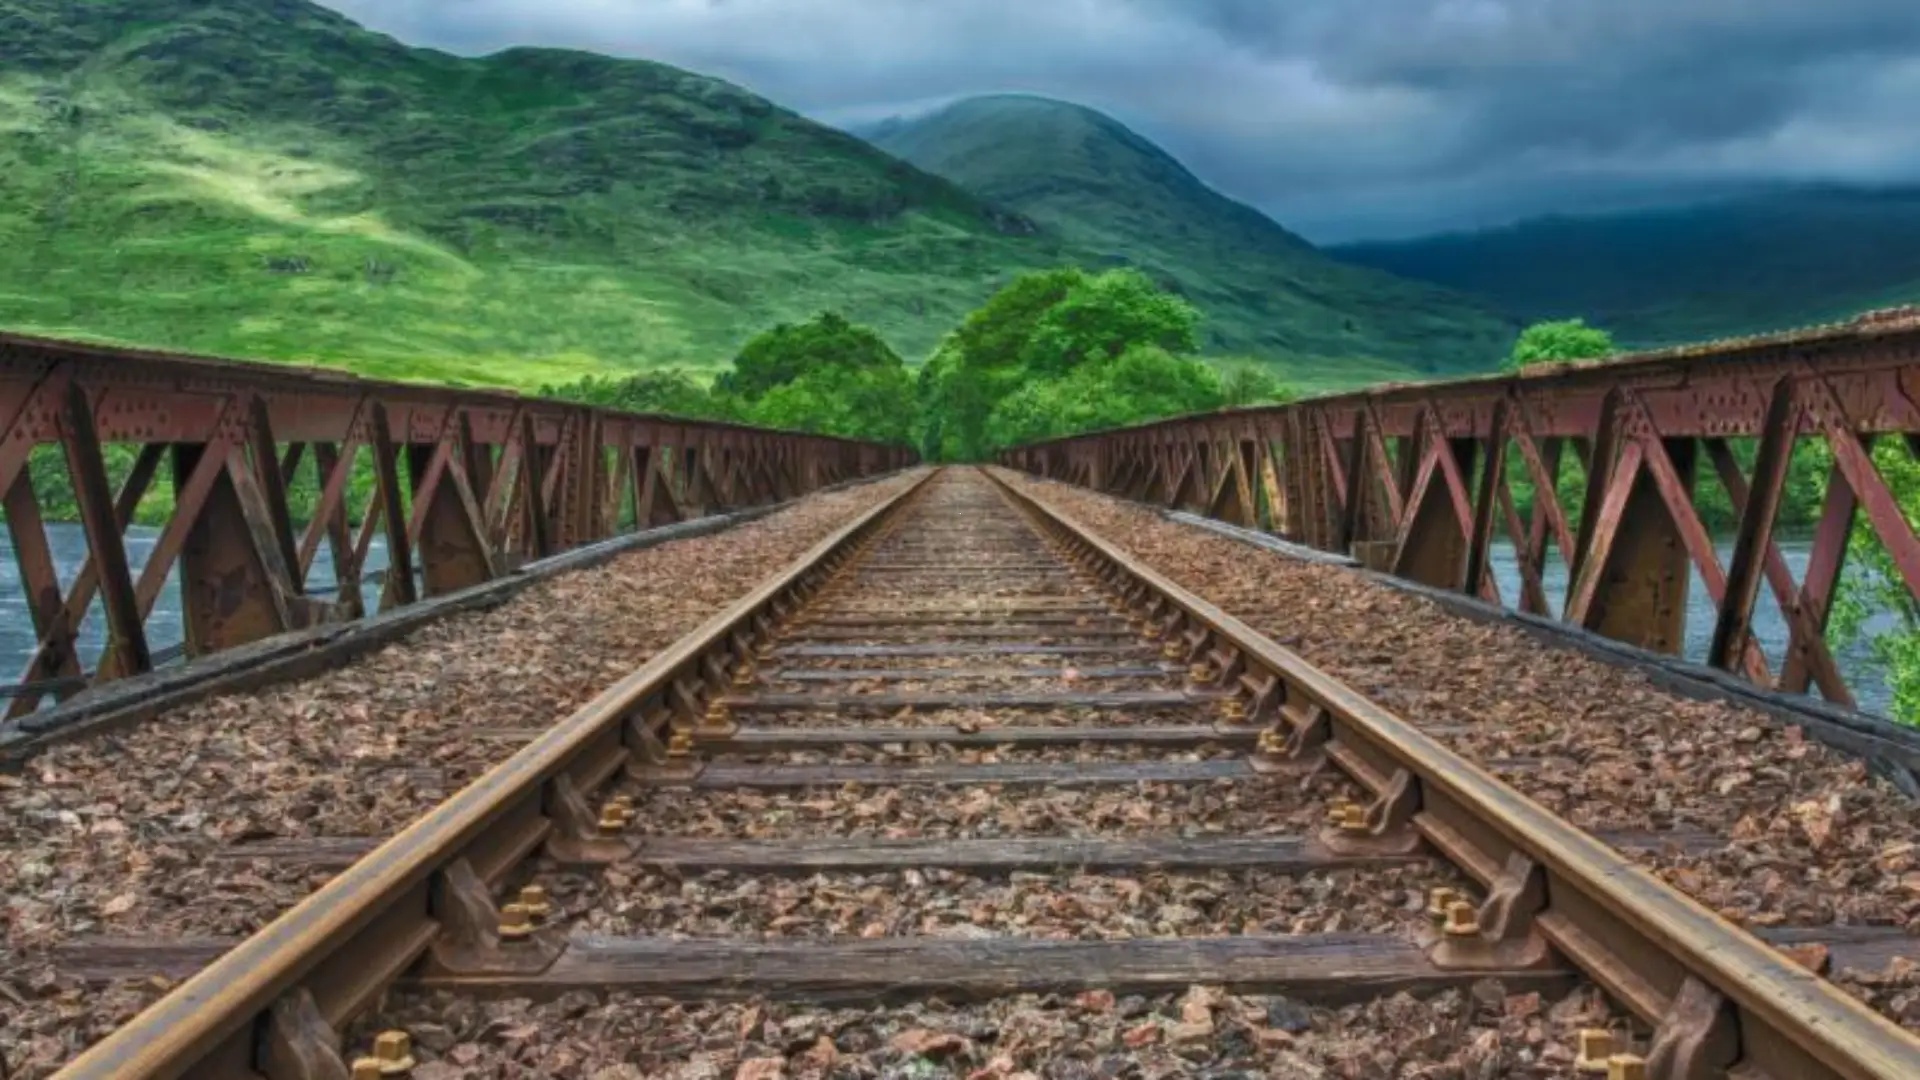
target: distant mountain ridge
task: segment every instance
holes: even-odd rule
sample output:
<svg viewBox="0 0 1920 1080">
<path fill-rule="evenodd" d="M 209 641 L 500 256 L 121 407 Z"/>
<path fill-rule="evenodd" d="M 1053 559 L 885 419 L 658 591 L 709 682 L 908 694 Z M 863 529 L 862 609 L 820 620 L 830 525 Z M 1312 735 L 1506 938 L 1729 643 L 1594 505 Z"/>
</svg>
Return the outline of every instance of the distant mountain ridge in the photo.
<svg viewBox="0 0 1920 1080">
<path fill-rule="evenodd" d="M 1491 368 L 1509 344 L 1516 327 L 1476 299 L 1334 261 L 1260 212 L 1214 191 L 1163 149 L 1110 117 L 1079 105 L 1026 95 L 994 95 L 965 99 L 919 117 L 890 120 L 856 129 L 877 146 L 1058 233 L 1067 244 L 1113 264 L 1134 264 L 1184 293 L 1206 312 L 1210 347 L 1335 363 L 1351 358 L 1381 357 L 1419 373 Z"/>
<path fill-rule="evenodd" d="M 1819 184 L 1678 207 L 1602 215 L 1540 217 L 1498 229 L 1330 248 L 1330 254 L 1355 263 L 1473 293 L 1525 320 L 1579 316 L 1610 330 L 1623 345 L 1647 347 L 1777 330 L 1844 319 L 1863 311 L 1920 301 L 1920 187 L 1859 187 Z"/>
</svg>

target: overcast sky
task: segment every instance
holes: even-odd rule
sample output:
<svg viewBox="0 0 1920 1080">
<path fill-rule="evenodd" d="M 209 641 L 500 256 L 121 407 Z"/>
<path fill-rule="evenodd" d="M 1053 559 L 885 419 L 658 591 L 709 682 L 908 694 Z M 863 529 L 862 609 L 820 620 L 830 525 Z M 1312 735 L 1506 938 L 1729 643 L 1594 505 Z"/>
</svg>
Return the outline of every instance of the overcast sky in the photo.
<svg viewBox="0 0 1920 1080">
<path fill-rule="evenodd" d="M 518 44 L 565 46 L 659 60 L 732 80 L 815 118 L 841 124 L 912 112 L 977 92 L 1026 91 L 1064 98 L 1107 111 L 1179 156 L 1204 179 L 1320 242 L 1473 226 L 1535 213 L 1621 207 L 1787 180 L 1885 181 L 1920 178 L 1920 4 L 1913 0 L 324 0 L 357 20 L 410 42 L 475 55 Z"/>
</svg>

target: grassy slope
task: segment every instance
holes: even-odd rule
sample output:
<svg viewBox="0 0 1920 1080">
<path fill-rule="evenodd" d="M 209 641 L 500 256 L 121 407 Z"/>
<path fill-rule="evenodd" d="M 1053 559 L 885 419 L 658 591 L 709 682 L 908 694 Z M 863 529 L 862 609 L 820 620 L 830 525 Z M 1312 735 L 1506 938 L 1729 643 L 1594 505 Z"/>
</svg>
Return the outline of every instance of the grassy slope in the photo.
<svg viewBox="0 0 1920 1080">
<path fill-rule="evenodd" d="M 1751 333 L 1842 319 L 1863 310 L 1920 300 L 1920 189 L 1860 190 L 1809 188 L 1692 207 L 1618 215 L 1538 219 L 1497 230 L 1334 249 L 1343 258 L 1477 293 L 1528 319 L 1582 315 L 1631 345 L 1656 345 Z"/>
<path fill-rule="evenodd" d="M 727 84 L 656 64 L 545 50 L 519 50 L 476 61 L 406 47 L 301 0 L 0 0 L 0 325 L 37 332 L 268 358 L 327 358 L 376 375 L 522 385 L 590 370 L 673 363 L 712 367 L 762 325 L 832 306 L 879 327 L 910 355 L 923 352 L 1012 269 L 1059 262 L 1058 244 L 940 180 Z"/>
<path fill-rule="evenodd" d="M 1279 360 L 1301 377 L 1323 384 L 1490 367 L 1508 346 L 1515 328 L 1476 301 L 1435 288 L 1335 262 L 1257 211 L 1211 190 L 1159 147 L 1098 112 L 1058 101 L 1017 94 L 970 98 L 924 117 L 886 122 L 863 132 L 877 145 L 1058 232 L 1071 244 L 1109 262 L 1136 264 L 1187 295 L 1206 312 L 1209 350 L 1249 353 Z"/>
</svg>

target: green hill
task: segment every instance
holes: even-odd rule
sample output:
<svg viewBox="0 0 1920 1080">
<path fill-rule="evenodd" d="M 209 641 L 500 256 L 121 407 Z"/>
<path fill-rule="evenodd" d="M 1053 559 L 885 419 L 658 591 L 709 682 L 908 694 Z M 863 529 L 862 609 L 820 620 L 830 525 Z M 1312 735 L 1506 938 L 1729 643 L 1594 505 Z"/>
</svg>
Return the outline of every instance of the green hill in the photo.
<svg viewBox="0 0 1920 1080">
<path fill-rule="evenodd" d="M 1159 147 L 1099 111 L 1023 94 L 969 98 L 918 118 L 890 120 L 860 131 L 875 144 L 982 197 L 1038 222 L 1104 264 L 1138 266 L 1203 309 L 1208 349 L 1297 359 L 1292 365 L 1311 373 L 1333 364 L 1382 376 L 1491 367 L 1510 345 L 1516 327 L 1480 302 L 1447 291 L 1336 262 L 1258 211 L 1213 191 Z"/>
<path fill-rule="evenodd" d="M 1339 258 L 1474 293 L 1527 320 L 1580 315 L 1612 332 L 1624 345 L 1649 346 L 1761 332 L 1844 319 L 1865 310 L 1920 300 L 1920 188 L 1805 187 L 1684 207 L 1599 216 L 1541 218 L 1494 230 L 1332 249 Z"/>
<path fill-rule="evenodd" d="M 661 65 L 558 50 L 516 49 L 476 60 L 407 46 L 304 0 L 0 0 L 0 327 L 244 357 L 336 362 L 373 375 L 518 386 L 671 364 L 712 370 L 758 329 L 832 308 L 880 330 L 902 354 L 917 359 L 1003 282 L 1027 268 L 1136 262 L 1176 284 L 1208 313 L 1212 349 L 1316 360 L 1319 379 L 1343 382 L 1485 362 L 1500 352 L 1510 328 L 1438 291 L 1330 263 L 1261 216 L 1209 192 L 1163 153 L 1088 113 L 1079 150 L 1021 159 L 1043 173 L 1030 200 L 987 184 L 986 198 L 724 82 Z M 1016 141 L 1049 140 L 1055 129 L 1033 123 L 1005 132 Z"/>
<path fill-rule="evenodd" d="M 832 306 L 881 329 L 908 355 L 921 355 L 1012 270 L 1060 262 L 1058 243 L 1013 217 L 842 132 L 814 123 L 728 84 L 658 64 L 526 48 L 476 60 L 406 46 L 302 0 L 0 0 L 0 327 L 254 357 L 339 360 L 374 374 L 508 384 L 667 363 L 714 367 L 758 328 Z"/>
</svg>

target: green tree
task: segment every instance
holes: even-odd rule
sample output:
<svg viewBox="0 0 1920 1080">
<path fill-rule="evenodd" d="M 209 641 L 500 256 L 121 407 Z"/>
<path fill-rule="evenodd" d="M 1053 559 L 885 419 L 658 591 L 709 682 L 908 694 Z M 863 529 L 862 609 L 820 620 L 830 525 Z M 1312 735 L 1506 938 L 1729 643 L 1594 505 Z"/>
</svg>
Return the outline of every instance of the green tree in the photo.
<svg viewBox="0 0 1920 1080">
<path fill-rule="evenodd" d="M 1045 389 L 1041 384 L 1065 378 L 1083 367 L 1112 363 L 1138 347 L 1151 347 L 1172 358 L 1193 351 L 1200 317 L 1188 302 L 1160 290 L 1138 271 L 1118 270 L 1092 276 L 1074 268 L 1024 274 L 1001 289 L 947 337 L 923 371 L 920 392 L 923 454 L 944 459 L 976 460 L 1005 445 L 1019 432 L 1058 428 L 1067 421 L 1039 423 L 1032 410 L 1055 407 L 1076 415 L 1089 415 L 1076 401 L 1094 385 L 1083 380 Z M 1010 412 L 995 424 L 994 411 L 1013 394 L 1025 391 L 1018 422 Z M 1145 419 L 1158 414 L 1130 414 L 1121 420 Z"/>
<path fill-rule="evenodd" d="M 1518 371 L 1533 365 L 1611 356 L 1618 351 L 1610 334 L 1599 328 L 1588 326 L 1582 318 L 1541 322 L 1528 326 L 1521 334 L 1503 365 L 1505 371 Z"/>
<path fill-rule="evenodd" d="M 687 372 L 678 368 L 666 368 L 621 378 L 586 376 L 577 382 L 556 387 L 542 387 L 540 393 L 544 396 L 622 410 L 698 419 L 736 419 L 735 412 L 729 401 L 717 397 Z"/>
<path fill-rule="evenodd" d="M 1253 361 L 1238 361 L 1220 365 L 1221 398 L 1223 407 L 1235 408 L 1292 401 L 1297 397 L 1293 390 L 1282 383 L 1271 370 Z"/>
<path fill-rule="evenodd" d="M 902 362 L 889 367 L 858 369 L 831 366 L 813 371 L 773 388 L 746 409 L 748 420 L 759 425 L 891 443 L 910 443 L 915 429 L 915 381 Z"/>
<path fill-rule="evenodd" d="M 1197 359 L 1175 355 L 1156 345 L 1143 343 L 1113 358 L 1100 358 L 1081 365 L 1058 378 L 1034 380 L 1000 400 L 990 415 L 986 429 L 989 443 L 996 447 L 1094 430 L 1117 427 L 1166 416 L 1214 410 L 1223 406 L 1221 380 L 1214 370 Z"/>
<path fill-rule="evenodd" d="M 914 382 L 903 361 L 872 329 L 854 324 L 834 312 L 825 312 L 804 323 L 778 325 L 754 337 L 740 351 L 733 368 L 719 376 L 710 389 L 680 368 L 646 372 L 623 378 L 589 377 L 565 386 L 542 388 L 546 396 L 614 408 L 699 419 L 730 420 L 786 429 L 899 443 L 911 438 L 917 407 Z"/>
<path fill-rule="evenodd" d="M 826 367 L 862 370 L 902 367 L 903 361 L 875 330 L 855 324 L 836 312 L 827 311 L 801 324 L 780 324 L 750 340 L 735 358 L 732 369 L 715 379 L 715 391 L 753 402 L 777 387 L 791 383 L 810 372 Z"/>
<path fill-rule="evenodd" d="M 1849 537 L 1847 568 L 1836 596 L 1830 635 L 1836 641 L 1866 640 L 1885 669 L 1887 683 L 1893 694 L 1890 715 L 1906 724 L 1920 726 L 1920 604 L 1908 588 L 1899 569 L 1863 512 Z M 1899 439 L 1885 439 L 1874 445 L 1872 457 L 1910 526 L 1920 530 L 1920 463 Z M 1813 455 L 1821 466 L 1832 460 L 1828 453 Z"/>
<path fill-rule="evenodd" d="M 1618 351 L 1608 331 L 1589 326 L 1581 317 L 1563 320 L 1537 322 L 1523 330 L 1502 366 L 1504 371 L 1515 372 L 1537 365 L 1611 356 Z M 1561 507 L 1570 518 L 1578 518 L 1584 500 L 1585 476 L 1581 466 L 1568 454 L 1554 485 Z M 1520 512 L 1525 516 L 1531 513 L 1535 497 L 1535 484 L 1517 449 L 1509 449 L 1506 468 Z"/>
<path fill-rule="evenodd" d="M 1042 374 L 1061 374 L 1087 362 L 1115 358 L 1137 345 L 1152 345 L 1171 353 L 1191 353 L 1196 349 L 1199 312 L 1185 300 L 1161 290 L 1140 271 L 1126 269 L 1083 278 L 1040 315 L 1020 354 L 1027 371 Z"/>
<path fill-rule="evenodd" d="M 715 379 L 715 397 L 727 402 L 740 419 L 759 425 L 886 442 L 907 442 L 912 436 L 917 403 L 914 381 L 901 357 L 871 328 L 852 323 L 835 312 L 825 312 L 804 323 L 779 325 L 756 336 L 743 347 L 732 370 Z"/>
</svg>

